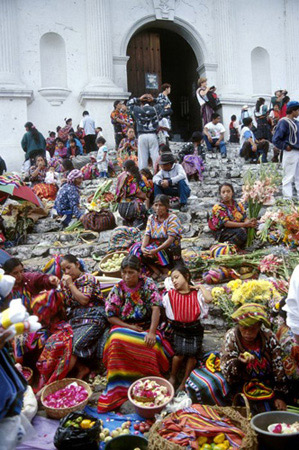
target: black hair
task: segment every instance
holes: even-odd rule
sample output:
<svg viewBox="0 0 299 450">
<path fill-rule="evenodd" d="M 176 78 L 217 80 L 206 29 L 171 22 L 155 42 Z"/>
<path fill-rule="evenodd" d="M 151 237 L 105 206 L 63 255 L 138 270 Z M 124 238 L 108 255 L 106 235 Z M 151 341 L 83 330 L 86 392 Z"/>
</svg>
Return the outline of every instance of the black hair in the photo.
<svg viewBox="0 0 299 450">
<path fill-rule="evenodd" d="M 123 168 L 136 178 L 137 182 L 143 181 L 138 167 L 133 160 L 126 160 L 123 165 Z"/>
<path fill-rule="evenodd" d="M 236 115 L 232 115 L 231 117 L 231 121 L 236 121 Z"/>
<path fill-rule="evenodd" d="M 159 149 L 159 153 L 171 153 L 171 150 L 169 146 L 165 144 L 164 144 L 160 146 Z"/>
<path fill-rule="evenodd" d="M 299 110 L 299 106 L 294 106 L 287 108 L 286 113 L 286 114 L 290 114 L 295 111 Z"/>
<path fill-rule="evenodd" d="M 122 261 L 121 266 L 121 270 L 123 270 L 128 267 L 135 270 L 139 272 L 141 268 L 141 264 L 139 259 L 134 255 L 128 255 L 130 256 L 126 256 Z"/>
<path fill-rule="evenodd" d="M 261 106 L 264 105 L 265 101 L 265 99 L 260 97 L 260 99 L 259 97 L 256 103 L 256 106 L 255 107 L 256 111 L 259 111 Z"/>
<path fill-rule="evenodd" d="M 117 105 L 121 103 L 121 100 L 115 100 L 113 104 L 114 106 L 115 109 Z"/>
<path fill-rule="evenodd" d="M 243 125 L 248 127 L 252 122 L 253 121 L 251 117 L 247 117 L 243 119 Z"/>
<path fill-rule="evenodd" d="M 48 133 L 50 137 L 54 136 L 55 138 L 55 132 L 53 131 L 48 131 Z"/>
<path fill-rule="evenodd" d="M 57 139 L 56 137 L 56 143 L 59 143 L 60 142 L 64 144 L 63 140 L 62 139 L 58 137 Z"/>
<path fill-rule="evenodd" d="M 26 122 L 25 124 L 25 128 L 28 128 L 28 130 L 33 138 L 36 144 L 38 144 L 40 139 L 38 130 L 35 127 L 32 122 Z"/>
<path fill-rule="evenodd" d="M 83 117 L 87 115 L 89 115 L 89 113 L 86 109 L 82 114 Z"/>
<path fill-rule="evenodd" d="M 290 97 L 289 96 L 285 96 L 282 100 L 281 104 L 284 105 L 284 104 L 289 102 L 290 101 Z"/>
<path fill-rule="evenodd" d="M 221 116 L 219 115 L 221 114 L 216 113 L 212 113 L 211 118 L 212 121 Z"/>
<path fill-rule="evenodd" d="M 73 138 L 76 137 L 75 133 L 73 131 L 69 131 L 68 133 L 68 137 L 69 136 Z"/>
<path fill-rule="evenodd" d="M 218 193 L 221 194 L 221 191 L 222 187 L 226 186 L 230 188 L 232 190 L 233 196 L 234 198 L 235 192 L 233 185 L 230 183 L 225 182 L 221 184 L 218 189 Z"/>
<path fill-rule="evenodd" d="M 155 196 L 154 203 L 160 202 L 164 206 L 168 208 L 168 210 L 170 205 L 169 201 L 169 197 L 167 195 L 161 194 L 157 194 L 159 195 Z"/>
<path fill-rule="evenodd" d="M 189 284 L 191 284 L 191 274 L 189 270 L 185 265 L 181 264 L 177 264 L 171 271 L 171 273 L 172 275 L 174 271 L 178 271 L 185 279 L 188 283 Z"/>
<path fill-rule="evenodd" d="M 56 132 L 58 133 L 61 129 L 61 127 L 59 126 L 56 127 Z"/>
<path fill-rule="evenodd" d="M 151 171 L 147 168 L 142 168 L 144 169 L 140 170 L 140 173 L 146 177 L 147 179 L 151 180 L 153 179 L 153 175 Z"/>
<path fill-rule="evenodd" d="M 171 88 L 171 85 L 168 83 L 163 83 L 161 86 L 161 90 L 162 92 L 168 88 Z"/>
<path fill-rule="evenodd" d="M 2 266 L 3 270 L 4 270 L 5 274 L 10 274 L 16 267 L 20 265 L 23 266 L 23 264 L 19 258 L 13 257 L 7 260 L 6 260 Z"/>
<path fill-rule="evenodd" d="M 66 171 L 70 171 L 74 169 L 74 167 L 72 161 L 69 159 L 63 159 L 62 164 L 62 165 L 65 170 Z"/>
<path fill-rule="evenodd" d="M 100 143 L 104 145 L 106 143 L 106 139 L 104 137 L 100 136 L 101 137 L 97 138 L 96 143 L 99 144 L 100 144 Z"/>
<path fill-rule="evenodd" d="M 72 118 L 66 119 L 67 118 L 64 119 L 66 124 L 67 124 L 72 121 Z"/>
<path fill-rule="evenodd" d="M 201 142 L 203 138 L 203 136 L 201 132 L 200 131 L 197 131 L 193 132 L 191 139 L 193 143 L 196 142 Z"/>
<path fill-rule="evenodd" d="M 82 262 L 75 256 L 71 254 L 68 254 L 63 256 L 62 260 L 64 260 L 70 263 L 77 264 L 78 262 L 79 266 L 79 270 L 82 272 L 84 272 L 84 268 Z"/>
<path fill-rule="evenodd" d="M 74 138 L 72 136 L 69 140 L 69 144 L 75 144 L 77 147 L 77 144 Z"/>
</svg>

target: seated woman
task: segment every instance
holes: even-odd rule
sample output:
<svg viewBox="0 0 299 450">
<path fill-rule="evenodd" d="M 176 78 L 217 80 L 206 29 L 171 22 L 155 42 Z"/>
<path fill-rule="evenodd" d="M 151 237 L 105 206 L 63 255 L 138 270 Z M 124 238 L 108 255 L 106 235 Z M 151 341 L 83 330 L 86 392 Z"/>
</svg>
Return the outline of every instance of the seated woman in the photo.
<svg viewBox="0 0 299 450">
<path fill-rule="evenodd" d="M 131 383 L 141 377 L 153 375 L 160 376 L 168 371 L 169 363 L 167 356 L 172 353 L 169 345 L 157 330 L 160 314 L 161 298 L 156 285 L 151 279 L 142 277 L 140 273 L 140 261 L 134 256 L 128 256 L 122 262 L 121 266 L 122 280 L 112 289 L 106 302 L 106 312 L 109 322 L 113 326 L 105 346 L 103 360 L 107 370 L 108 383 L 106 389 L 99 399 L 98 404 L 98 412 L 102 413 L 120 407 L 127 399 L 127 391 Z"/>
<path fill-rule="evenodd" d="M 182 165 L 186 173 L 189 180 L 193 178 L 197 181 L 202 181 L 203 179 L 204 164 L 203 161 L 205 157 L 202 144 L 203 137 L 201 132 L 194 132 L 192 135 L 193 148 L 193 152 L 189 154 L 185 154 L 183 158 Z"/>
<path fill-rule="evenodd" d="M 61 346 L 66 333 L 69 334 L 69 329 L 65 332 L 63 329 L 52 335 L 48 340 L 38 362 L 37 366 L 42 378 L 42 382 L 39 387 L 46 382 L 49 383 L 57 379 L 61 379 L 74 368 L 77 370 L 76 378 L 83 379 L 90 371 L 89 365 L 94 359 L 98 360 L 102 358 L 103 345 L 101 343 L 101 338 L 108 325 L 105 315 L 105 309 L 99 281 L 92 275 L 85 272 L 81 262 L 74 256 L 70 254 L 64 256 L 61 262 L 61 267 L 64 274 L 61 281 L 63 293 L 65 297 L 64 304 L 66 311 L 66 319 L 71 327 L 72 343 L 71 354 L 65 355 L 64 350 Z M 58 369 L 59 367 L 59 377 L 57 377 Z M 61 365 L 65 366 L 61 371 Z"/>
<path fill-rule="evenodd" d="M 118 212 L 123 219 L 123 225 L 135 227 L 145 227 L 146 211 L 145 201 L 150 196 L 151 192 L 150 186 L 145 176 L 141 175 L 137 166 L 132 160 L 126 160 L 123 166 L 124 170 L 118 177 L 116 188 L 116 196 L 118 204 Z"/>
<path fill-rule="evenodd" d="M 168 290 L 164 295 L 163 300 L 163 304 L 169 325 L 170 340 L 175 354 L 172 361 L 172 367 L 169 381 L 175 386 L 178 374 L 183 364 L 185 358 L 185 372 L 178 388 L 178 392 L 184 390 L 186 381 L 197 362 L 197 359 L 200 357 L 204 330 L 199 319 L 207 316 L 208 309 L 206 303 L 210 303 L 212 299 L 211 294 L 202 286 L 195 288 L 191 283 L 191 275 L 188 269 L 183 265 L 178 265 L 171 271 L 171 280 L 173 287 Z"/>
<path fill-rule="evenodd" d="M 57 192 L 57 187 L 56 183 L 52 184 L 45 183 L 45 181 L 48 170 L 46 158 L 42 156 L 37 156 L 35 160 L 35 165 L 30 168 L 29 175 L 29 179 L 33 185 L 32 189 L 37 196 L 41 199 L 55 200 Z"/>
<path fill-rule="evenodd" d="M 219 186 L 220 202 L 213 207 L 211 215 L 208 222 L 209 228 L 212 230 L 215 237 L 219 242 L 228 242 L 235 245 L 239 248 L 243 248 L 246 244 L 247 238 L 247 228 L 255 228 L 257 225 L 257 219 L 248 219 L 246 213 L 244 205 L 240 202 L 234 200 L 235 192 L 233 186 L 227 182 Z"/>
<path fill-rule="evenodd" d="M 62 227 L 67 227 L 70 223 L 74 214 L 78 221 L 83 216 L 84 212 L 80 208 L 80 195 L 79 188 L 83 181 L 83 175 L 80 170 L 74 169 L 68 174 L 67 179 L 67 183 L 63 184 L 60 188 L 58 192 L 57 197 L 55 201 L 54 207 L 60 216 L 66 216 L 62 222 Z"/>
<path fill-rule="evenodd" d="M 15 278 L 15 283 L 13 288 L 3 304 L 1 305 L 0 310 L 4 310 L 8 307 L 10 300 L 20 298 L 29 313 L 33 314 L 33 303 L 37 295 L 46 290 L 50 290 L 57 287 L 59 283 L 59 279 L 55 276 L 34 272 L 24 271 L 24 267 L 21 261 L 17 258 L 9 258 L 3 265 L 3 269 L 5 273 Z M 44 345 L 49 335 L 49 329 L 43 328 L 35 333 L 29 333 L 27 339 L 23 336 L 22 336 L 16 340 L 15 355 L 19 362 L 21 363 L 25 354 L 36 349 L 41 349 Z"/>
<path fill-rule="evenodd" d="M 243 392 L 250 401 L 253 411 L 257 412 L 269 407 L 281 410 L 286 410 L 286 405 L 285 401 L 288 388 L 282 361 L 280 346 L 274 334 L 270 329 L 270 323 L 267 317 L 266 308 L 260 304 L 248 303 L 243 305 L 231 315 L 237 325 L 226 333 L 221 353 L 221 360 L 220 364 L 223 375 L 227 381 L 231 386 L 234 393 Z"/>
<path fill-rule="evenodd" d="M 179 218 L 174 214 L 169 213 L 169 200 L 168 196 L 162 194 L 155 197 L 153 208 L 155 213 L 148 218 L 147 224 L 144 237 L 142 243 L 136 243 L 130 248 L 130 253 L 136 255 L 153 273 L 155 278 L 159 277 L 163 273 L 168 273 L 169 269 L 181 260 L 181 249 L 180 244 L 182 233 L 182 227 Z"/>
</svg>

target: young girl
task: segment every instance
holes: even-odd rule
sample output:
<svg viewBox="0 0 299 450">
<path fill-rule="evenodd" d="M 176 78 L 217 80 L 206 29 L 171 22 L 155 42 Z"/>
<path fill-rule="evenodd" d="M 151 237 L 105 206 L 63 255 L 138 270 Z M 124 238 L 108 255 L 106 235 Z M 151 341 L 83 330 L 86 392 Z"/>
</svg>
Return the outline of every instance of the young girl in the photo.
<svg viewBox="0 0 299 450">
<path fill-rule="evenodd" d="M 177 391 L 184 390 L 185 383 L 191 372 L 196 366 L 198 356 L 200 352 L 203 338 L 203 328 L 200 322 L 200 318 L 207 316 L 208 308 L 206 304 L 211 302 L 212 298 L 208 290 L 200 285 L 195 287 L 191 283 L 191 274 L 185 266 L 181 265 L 175 267 L 171 273 L 171 284 L 173 285 L 163 297 L 163 303 L 170 328 L 171 342 L 175 355 L 172 362 L 172 368 L 169 381 L 175 385 L 178 372 L 183 364 L 184 357 L 187 357 L 184 376 L 179 386 Z"/>
<path fill-rule="evenodd" d="M 236 115 L 232 115 L 231 117 L 231 121 L 229 125 L 229 129 L 230 135 L 229 142 L 234 143 L 239 143 L 239 132 Z"/>
<path fill-rule="evenodd" d="M 103 178 L 108 178 L 108 149 L 106 145 L 105 146 L 106 141 L 103 137 L 99 137 L 96 142 L 98 147 L 97 160 L 98 171 L 100 172 L 100 177 Z"/>
</svg>

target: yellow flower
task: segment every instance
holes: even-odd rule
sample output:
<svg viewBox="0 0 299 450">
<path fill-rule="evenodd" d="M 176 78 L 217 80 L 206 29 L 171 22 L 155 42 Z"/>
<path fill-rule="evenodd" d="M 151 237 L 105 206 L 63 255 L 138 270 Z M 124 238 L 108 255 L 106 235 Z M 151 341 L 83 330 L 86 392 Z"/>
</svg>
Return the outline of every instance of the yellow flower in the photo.
<svg viewBox="0 0 299 450">
<path fill-rule="evenodd" d="M 232 291 L 234 291 L 239 288 L 242 284 L 242 280 L 238 279 L 234 280 L 233 280 L 228 283 L 227 282 L 227 287 Z"/>
<path fill-rule="evenodd" d="M 225 293 L 225 289 L 220 287 L 217 287 L 213 288 L 211 292 L 213 299 L 213 300 L 217 300 L 222 295 Z"/>
</svg>

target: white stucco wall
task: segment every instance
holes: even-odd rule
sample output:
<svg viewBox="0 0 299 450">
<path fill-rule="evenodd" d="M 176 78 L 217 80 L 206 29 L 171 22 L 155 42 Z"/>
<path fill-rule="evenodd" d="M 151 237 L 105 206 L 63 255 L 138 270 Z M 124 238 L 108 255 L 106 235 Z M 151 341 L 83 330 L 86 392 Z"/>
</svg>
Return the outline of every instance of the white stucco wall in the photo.
<svg viewBox="0 0 299 450">
<path fill-rule="evenodd" d="M 17 12 L 17 28 L 19 59 L 18 64 L 20 83 L 28 90 L 33 90 L 33 101 L 27 103 L 26 98 L 1 98 L 1 92 L 6 86 L 0 86 L 0 153 L 6 160 L 10 169 L 18 169 L 23 158 L 23 153 L 19 144 L 23 134 L 23 125 L 28 120 L 32 121 L 41 132 L 47 137 L 48 130 L 54 130 L 57 125 L 64 125 L 63 117 L 72 117 L 74 126 L 79 123 L 84 109 L 88 109 L 98 125 L 102 127 L 109 146 L 114 146 L 113 131 L 109 116 L 116 95 L 96 100 L 88 100 L 80 105 L 80 94 L 89 83 L 87 48 L 89 44 L 86 40 L 86 3 L 93 0 L 3 0 L 16 2 Z M 154 24 L 176 31 L 190 43 L 200 64 L 206 65 L 205 72 L 213 83 L 220 79 L 220 73 L 223 68 L 218 65 L 221 51 L 226 51 L 224 40 L 223 48 L 219 48 L 219 18 L 215 16 L 214 3 L 209 0 L 180 0 L 174 1 L 175 8 L 173 21 L 155 22 L 154 0 L 109 0 L 110 20 L 109 28 L 111 36 L 114 82 L 124 93 L 127 89 L 126 62 L 126 47 L 133 34 L 144 24 Z M 231 4 L 229 32 L 231 33 L 237 85 L 234 93 L 223 92 L 223 96 L 231 101 L 236 100 L 236 106 L 224 106 L 224 124 L 227 129 L 229 118 L 232 112 L 239 113 L 240 103 L 254 100 L 253 93 L 251 63 L 251 52 L 256 47 L 262 47 L 269 53 L 271 72 L 271 92 L 280 87 L 287 88 L 287 80 L 286 45 L 297 45 L 298 41 L 292 42 L 286 41 L 285 34 L 286 19 L 285 6 L 296 0 L 235 0 L 222 0 L 225 5 Z M 41 87 L 40 60 L 40 37 L 49 32 L 57 33 L 64 39 L 66 52 L 67 88 L 71 91 L 65 101 L 59 106 L 54 106 L 38 91 Z M 299 28 L 299 15 L 293 19 Z M 101 19 L 97 26 L 102 27 Z"/>
</svg>

